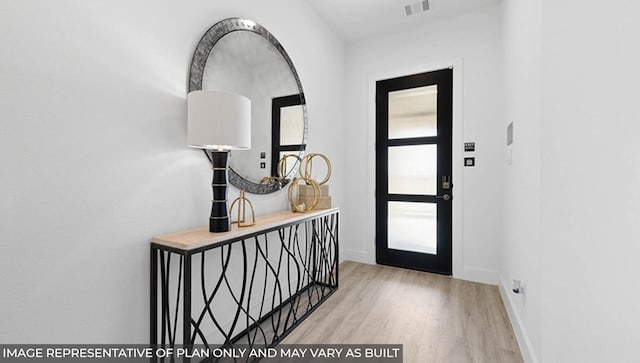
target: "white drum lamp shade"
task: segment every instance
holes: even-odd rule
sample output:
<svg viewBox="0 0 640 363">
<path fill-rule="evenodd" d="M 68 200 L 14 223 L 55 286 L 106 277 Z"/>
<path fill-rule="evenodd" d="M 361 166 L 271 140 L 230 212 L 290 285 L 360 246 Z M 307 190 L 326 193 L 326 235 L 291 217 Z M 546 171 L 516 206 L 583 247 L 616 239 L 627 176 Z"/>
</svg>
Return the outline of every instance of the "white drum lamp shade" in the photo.
<svg viewBox="0 0 640 363">
<path fill-rule="evenodd" d="M 215 150 L 236 150 L 249 149 L 251 145 L 251 102 L 247 97 L 233 93 L 215 90 L 200 90 L 191 92 L 187 96 L 187 117 L 188 121 L 187 134 L 187 143 L 190 147 Z"/>
</svg>

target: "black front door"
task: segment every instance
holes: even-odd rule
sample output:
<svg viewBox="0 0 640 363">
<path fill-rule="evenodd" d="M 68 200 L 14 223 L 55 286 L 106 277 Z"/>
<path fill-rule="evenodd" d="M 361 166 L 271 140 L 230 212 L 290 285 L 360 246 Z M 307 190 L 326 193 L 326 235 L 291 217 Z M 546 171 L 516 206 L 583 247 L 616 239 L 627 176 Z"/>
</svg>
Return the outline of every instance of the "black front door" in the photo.
<svg viewBox="0 0 640 363">
<path fill-rule="evenodd" d="M 376 85 L 376 262 L 381 264 L 451 275 L 452 269 L 452 69 L 435 71 L 378 81 Z"/>
</svg>

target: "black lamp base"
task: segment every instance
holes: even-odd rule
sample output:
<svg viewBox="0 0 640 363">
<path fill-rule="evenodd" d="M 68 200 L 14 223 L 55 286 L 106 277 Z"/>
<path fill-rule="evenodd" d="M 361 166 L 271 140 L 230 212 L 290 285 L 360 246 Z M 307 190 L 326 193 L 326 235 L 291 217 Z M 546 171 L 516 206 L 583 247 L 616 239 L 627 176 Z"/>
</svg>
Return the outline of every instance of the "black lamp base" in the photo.
<svg viewBox="0 0 640 363">
<path fill-rule="evenodd" d="M 231 230 L 231 226 L 227 201 L 228 177 L 227 171 L 229 151 L 212 151 L 211 155 L 213 167 L 213 172 L 212 187 L 213 197 L 209 227 L 209 232 L 227 232 Z"/>
<path fill-rule="evenodd" d="M 219 219 L 215 219 L 211 218 L 209 224 L 209 231 L 215 233 L 226 232 L 230 231 L 230 220 L 227 216 L 227 218 Z"/>
</svg>

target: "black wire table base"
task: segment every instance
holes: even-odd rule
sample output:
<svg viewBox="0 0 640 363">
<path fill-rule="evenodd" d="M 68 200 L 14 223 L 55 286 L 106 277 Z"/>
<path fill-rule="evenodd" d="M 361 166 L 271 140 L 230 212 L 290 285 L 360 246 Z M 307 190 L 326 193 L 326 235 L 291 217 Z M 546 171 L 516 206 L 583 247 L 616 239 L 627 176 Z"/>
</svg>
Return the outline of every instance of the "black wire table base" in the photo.
<svg viewBox="0 0 640 363">
<path fill-rule="evenodd" d="M 242 345 L 251 348 L 269 348 L 276 345 L 338 289 L 338 237 L 339 211 L 333 210 L 325 214 L 276 226 L 234 239 L 191 250 L 182 250 L 155 243 L 151 243 L 151 296 L 150 339 L 152 345 L 172 346 L 177 345 L 193 346 L 202 344 L 231 347 Z"/>
</svg>

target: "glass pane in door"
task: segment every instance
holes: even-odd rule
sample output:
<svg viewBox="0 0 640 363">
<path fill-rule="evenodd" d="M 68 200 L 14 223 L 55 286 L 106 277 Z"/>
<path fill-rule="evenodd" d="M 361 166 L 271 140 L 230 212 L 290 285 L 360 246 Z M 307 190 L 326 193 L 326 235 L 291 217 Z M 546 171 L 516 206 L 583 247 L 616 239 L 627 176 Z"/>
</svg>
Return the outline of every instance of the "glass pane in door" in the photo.
<svg viewBox="0 0 640 363">
<path fill-rule="evenodd" d="M 437 145 L 426 144 L 426 145 L 399 146 L 389 147 L 388 158 L 388 194 L 394 194 L 423 195 L 436 195 L 437 191 Z"/>
<path fill-rule="evenodd" d="M 437 254 L 437 205 L 433 203 L 397 202 L 390 201 L 388 204 L 388 247 L 392 249 L 433 254 Z"/>
<path fill-rule="evenodd" d="M 397 91 L 389 92 L 388 97 L 388 135 L 389 139 L 411 138 L 418 137 L 437 136 L 437 98 L 438 92 L 437 85 L 428 86 L 406 89 Z"/>
<path fill-rule="evenodd" d="M 302 143 L 304 132 L 304 117 L 302 105 L 295 105 L 293 106 L 282 107 L 280 110 L 280 145 L 297 145 Z"/>
</svg>

